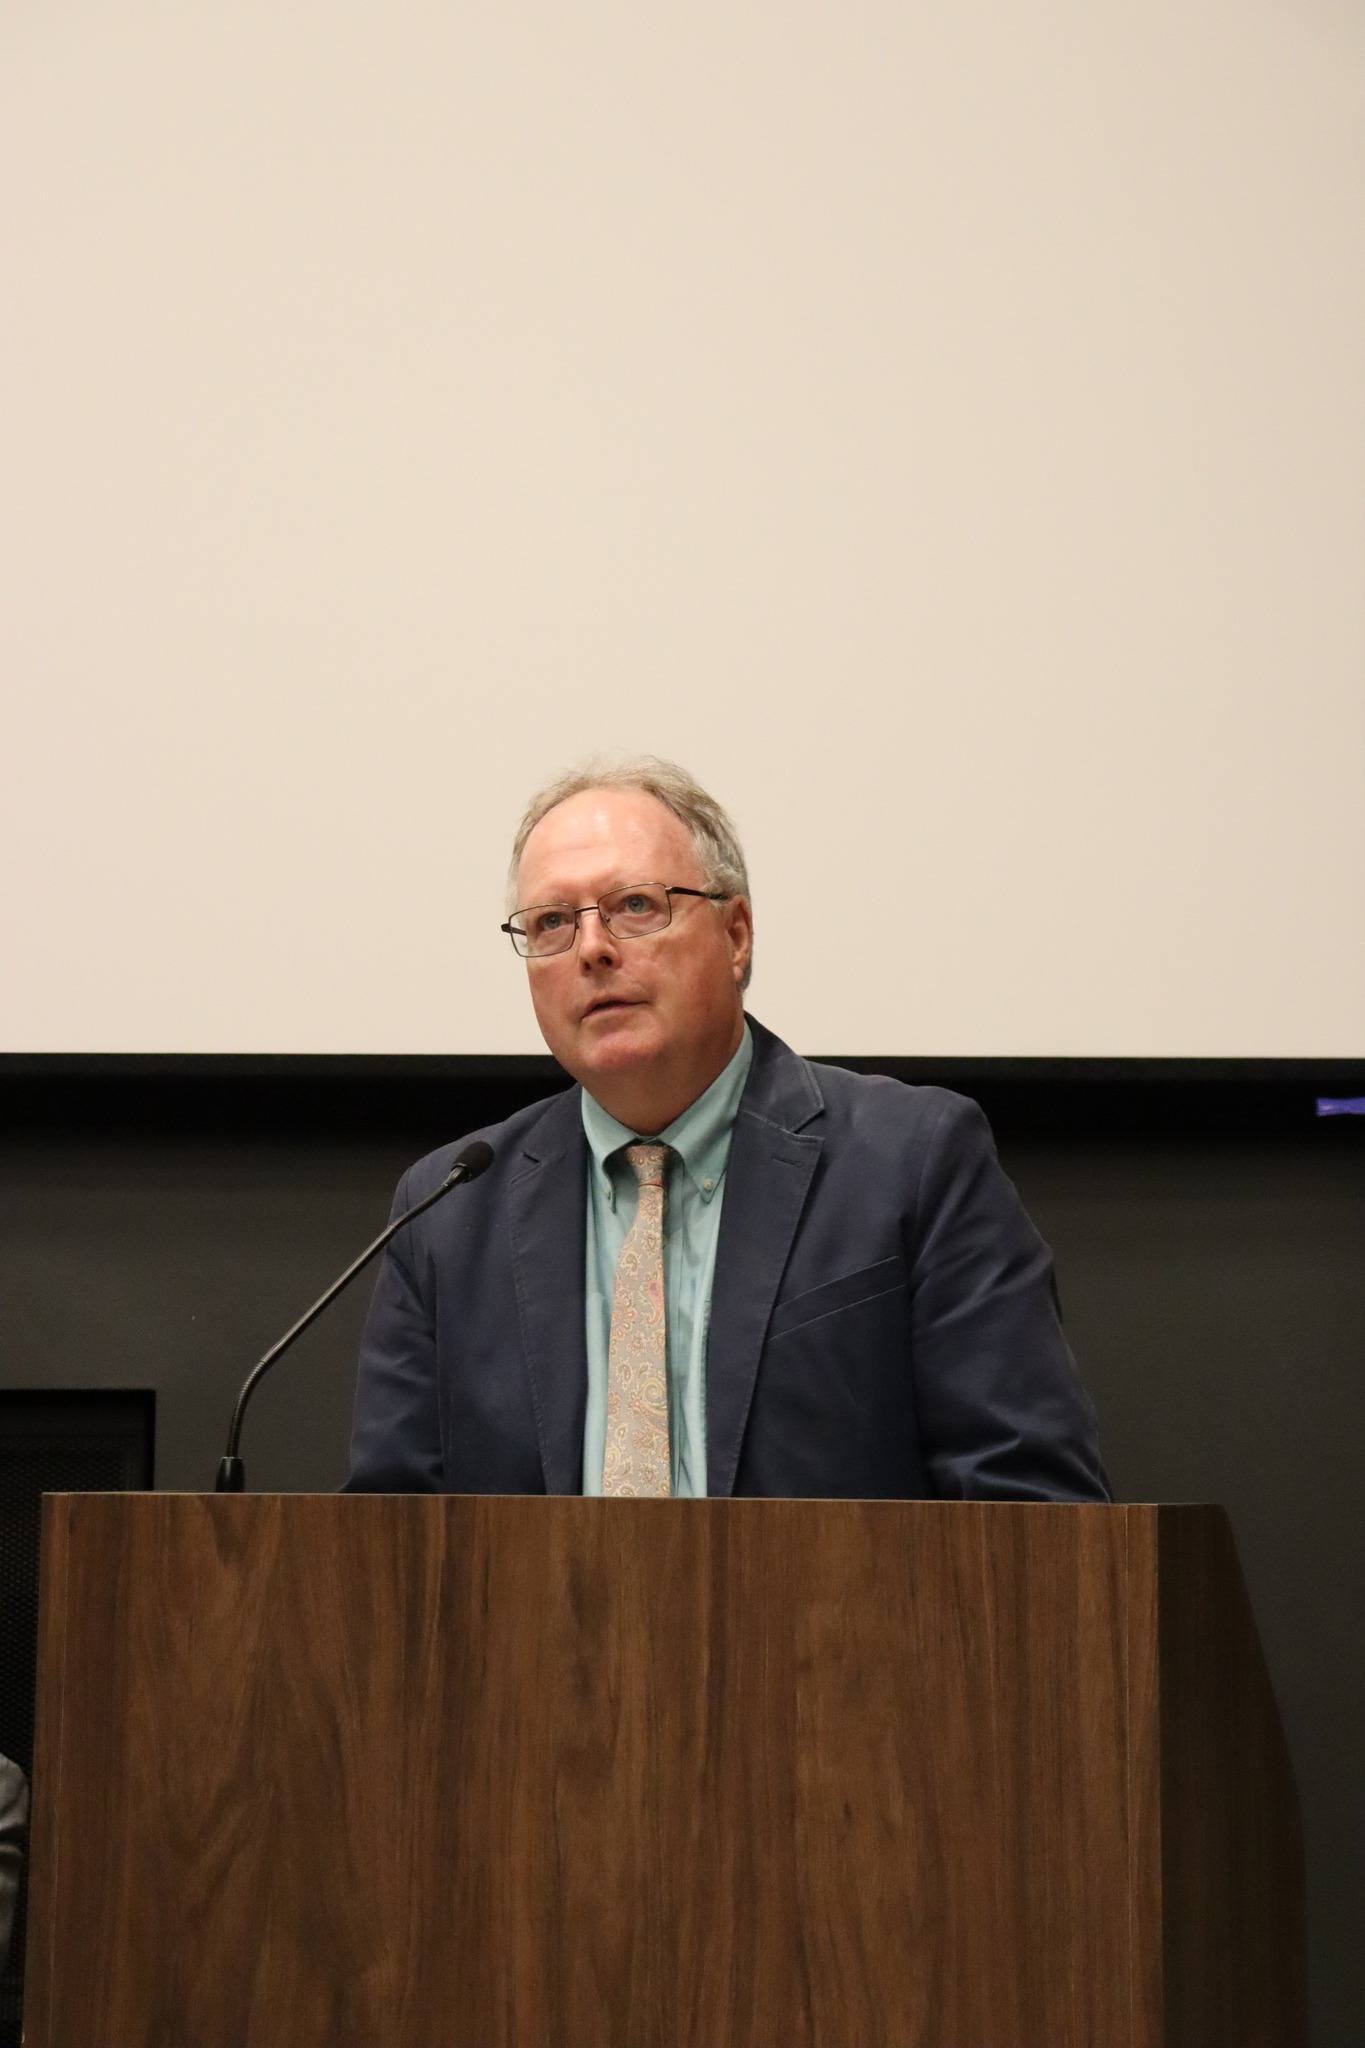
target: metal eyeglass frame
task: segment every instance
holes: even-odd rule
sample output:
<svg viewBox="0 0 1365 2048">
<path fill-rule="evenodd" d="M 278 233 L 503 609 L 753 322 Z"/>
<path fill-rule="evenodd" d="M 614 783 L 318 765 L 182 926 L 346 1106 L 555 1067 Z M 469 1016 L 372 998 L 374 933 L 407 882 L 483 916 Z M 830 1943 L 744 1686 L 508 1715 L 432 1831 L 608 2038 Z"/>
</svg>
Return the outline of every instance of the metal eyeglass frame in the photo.
<svg viewBox="0 0 1365 2048">
<path fill-rule="evenodd" d="M 576 907 L 555 902 L 522 906 L 512 913 L 512 917 L 498 928 L 508 935 L 518 956 L 525 959 L 555 957 L 572 949 L 578 938 L 581 917 L 588 911 L 596 911 L 603 925 L 611 935 L 621 941 L 639 937 L 652 936 L 668 928 L 672 919 L 672 897 L 685 896 L 716 902 L 728 900 L 729 891 L 703 891 L 681 885 L 665 885 L 657 883 L 638 883 L 619 887 L 605 893 L 604 897 L 587 905 Z M 663 923 L 644 933 L 616 933 L 603 906 L 610 898 L 630 894 L 632 889 L 661 889 L 668 900 L 668 916 Z M 534 954 L 522 951 L 517 942 L 528 935 L 516 927 L 514 920 L 533 910 L 560 909 L 571 912 L 573 924 L 565 929 L 569 934 L 565 944 Z"/>
</svg>

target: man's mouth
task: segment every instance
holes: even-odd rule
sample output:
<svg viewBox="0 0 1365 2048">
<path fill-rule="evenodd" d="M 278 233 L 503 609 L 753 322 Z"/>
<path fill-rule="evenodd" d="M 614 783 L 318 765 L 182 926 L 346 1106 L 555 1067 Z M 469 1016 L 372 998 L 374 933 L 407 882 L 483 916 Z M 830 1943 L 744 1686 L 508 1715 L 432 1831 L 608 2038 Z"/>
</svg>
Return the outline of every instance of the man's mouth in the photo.
<svg viewBox="0 0 1365 2048">
<path fill-rule="evenodd" d="M 584 1019 L 611 1011 L 637 1006 L 636 1002 L 632 999 L 605 997 L 592 1003 L 584 1013 Z"/>
</svg>

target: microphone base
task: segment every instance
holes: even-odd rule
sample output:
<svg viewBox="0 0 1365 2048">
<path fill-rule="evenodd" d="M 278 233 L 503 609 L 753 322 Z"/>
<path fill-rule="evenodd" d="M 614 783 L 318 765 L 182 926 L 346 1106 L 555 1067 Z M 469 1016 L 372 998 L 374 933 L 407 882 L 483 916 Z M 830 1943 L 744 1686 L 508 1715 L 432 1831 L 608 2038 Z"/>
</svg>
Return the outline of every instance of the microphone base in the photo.
<svg viewBox="0 0 1365 2048">
<path fill-rule="evenodd" d="M 242 1493 L 245 1489 L 245 1474 L 243 1462 L 239 1457 L 225 1456 L 219 1463 L 214 1490 L 218 1493 Z"/>
</svg>

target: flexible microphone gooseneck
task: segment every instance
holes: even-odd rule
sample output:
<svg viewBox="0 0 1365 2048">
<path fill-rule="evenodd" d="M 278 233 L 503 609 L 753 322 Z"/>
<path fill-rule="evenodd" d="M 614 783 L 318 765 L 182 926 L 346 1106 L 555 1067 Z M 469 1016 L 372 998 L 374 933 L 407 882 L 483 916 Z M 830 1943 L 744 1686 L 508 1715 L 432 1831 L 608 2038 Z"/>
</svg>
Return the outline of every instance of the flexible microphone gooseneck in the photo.
<svg viewBox="0 0 1365 2048">
<path fill-rule="evenodd" d="M 439 1201 L 455 1187 L 478 1177 L 493 1163 L 493 1149 L 483 1140 L 474 1140 L 458 1153 L 447 1176 L 431 1194 L 392 1221 L 255 1366 L 239 1392 L 230 1425 L 226 1452 L 218 1468 L 215 1491 L 239 1493 L 245 1488 L 244 1464 L 237 1454 L 244 1414 L 255 1387 L 269 1369 L 401 1228 Z"/>
</svg>

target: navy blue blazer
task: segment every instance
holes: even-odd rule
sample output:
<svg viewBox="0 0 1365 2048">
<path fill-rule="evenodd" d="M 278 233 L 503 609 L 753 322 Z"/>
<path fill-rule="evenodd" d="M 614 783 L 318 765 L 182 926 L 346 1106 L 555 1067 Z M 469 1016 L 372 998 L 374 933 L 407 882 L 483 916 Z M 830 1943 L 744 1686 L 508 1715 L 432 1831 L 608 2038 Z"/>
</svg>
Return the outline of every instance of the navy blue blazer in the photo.
<svg viewBox="0 0 1365 2048">
<path fill-rule="evenodd" d="M 1050 1256 L 998 1162 L 985 1118 L 973 1102 L 945 1091 L 808 1064 L 751 1018 L 756 1052 L 736 1119 L 727 1169 L 707 1345 L 707 1470 L 710 1495 L 1065 1500 L 1108 1499 L 1094 1416 L 1058 1322 Z M 402 1231 L 386 1251 L 363 1339 L 356 1395 L 350 1491 L 580 1492 L 586 1383 L 584 1250 L 587 1156 L 577 1087 L 477 1133 L 494 1147 L 495 1165 Z M 450 1168 L 454 1145 L 414 1164 L 396 1191 L 394 1215 L 432 1190 Z"/>
</svg>

